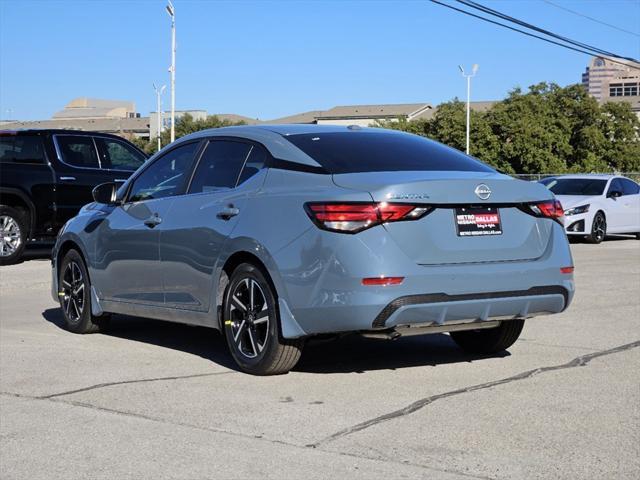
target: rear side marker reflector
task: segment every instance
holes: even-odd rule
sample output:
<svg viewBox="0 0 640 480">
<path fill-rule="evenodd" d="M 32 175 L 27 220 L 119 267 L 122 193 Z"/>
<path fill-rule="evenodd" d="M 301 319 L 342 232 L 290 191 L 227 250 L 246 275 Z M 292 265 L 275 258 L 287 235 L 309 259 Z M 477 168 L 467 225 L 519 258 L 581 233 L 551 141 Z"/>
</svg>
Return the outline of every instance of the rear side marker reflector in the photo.
<svg viewBox="0 0 640 480">
<path fill-rule="evenodd" d="M 398 285 L 402 283 L 405 277 L 386 277 L 382 276 L 384 277 L 380 277 L 362 278 L 362 284 L 366 286 L 383 286 Z"/>
<path fill-rule="evenodd" d="M 574 272 L 574 267 L 572 266 L 568 267 L 562 267 L 560 268 L 560 272 L 563 274 L 570 274 Z"/>
<path fill-rule="evenodd" d="M 356 233 L 380 224 L 399 221 L 407 221 L 420 219 L 434 209 L 428 206 L 403 203 L 371 202 L 319 203 L 305 203 L 305 209 L 310 218 L 319 228 L 331 231 L 345 233 Z"/>
</svg>

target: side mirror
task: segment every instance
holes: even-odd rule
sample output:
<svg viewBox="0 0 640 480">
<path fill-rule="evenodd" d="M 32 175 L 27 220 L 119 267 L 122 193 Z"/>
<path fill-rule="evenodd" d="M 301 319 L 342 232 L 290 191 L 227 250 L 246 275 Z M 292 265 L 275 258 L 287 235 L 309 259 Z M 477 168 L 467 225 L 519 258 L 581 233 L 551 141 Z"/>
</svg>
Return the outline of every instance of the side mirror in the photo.
<svg viewBox="0 0 640 480">
<path fill-rule="evenodd" d="M 615 199 L 616 199 L 622 196 L 622 192 L 614 190 L 609 192 L 608 197 Z"/>
<path fill-rule="evenodd" d="M 107 182 L 97 186 L 93 189 L 92 194 L 94 201 L 101 204 L 112 205 L 116 204 L 116 195 L 117 187 L 115 182 Z"/>
</svg>

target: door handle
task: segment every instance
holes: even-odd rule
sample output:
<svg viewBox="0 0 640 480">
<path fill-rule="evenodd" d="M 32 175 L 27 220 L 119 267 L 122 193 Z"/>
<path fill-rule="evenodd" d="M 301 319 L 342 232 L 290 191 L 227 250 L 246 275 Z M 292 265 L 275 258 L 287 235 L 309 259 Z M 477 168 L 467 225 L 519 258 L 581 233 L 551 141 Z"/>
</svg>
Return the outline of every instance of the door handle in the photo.
<svg viewBox="0 0 640 480">
<path fill-rule="evenodd" d="M 162 220 L 157 213 L 154 213 L 151 217 L 144 221 L 144 225 L 150 228 L 153 228 L 162 222 Z"/>
<path fill-rule="evenodd" d="M 229 205 L 229 206 L 225 208 L 218 212 L 217 217 L 220 218 L 224 220 L 228 220 L 235 216 L 237 216 L 240 212 L 240 210 L 232 205 Z"/>
<path fill-rule="evenodd" d="M 58 179 L 61 181 L 76 181 L 76 177 L 70 176 L 63 176 Z"/>
</svg>

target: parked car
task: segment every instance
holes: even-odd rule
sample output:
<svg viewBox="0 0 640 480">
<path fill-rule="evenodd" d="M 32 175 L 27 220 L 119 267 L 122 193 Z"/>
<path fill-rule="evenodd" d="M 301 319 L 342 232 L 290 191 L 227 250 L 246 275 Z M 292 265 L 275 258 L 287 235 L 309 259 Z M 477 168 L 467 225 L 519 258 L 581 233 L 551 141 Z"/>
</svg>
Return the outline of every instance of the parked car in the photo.
<svg viewBox="0 0 640 480">
<path fill-rule="evenodd" d="M 640 185 L 628 178 L 616 175 L 590 175 L 569 175 L 545 178 L 539 182 L 545 185 L 563 205 L 565 217 L 564 224 L 567 235 L 585 237 L 589 242 L 598 244 L 602 242 L 607 234 L 633 234 L 640 240 Z"/>
<path fill-rule="evenodd" d="M 390 130 L 308 125 L 232 127 L 208 130 L 184 137 L 154 156 L 121 187 L 109 182 L 94 189 L 95 203 L 86 206 L 63 229 L 54 248 L 52 295 L 60 301 L 67 329 L 83 334 L 106 328 L 109 313 L 129 314 L 221 329 L 240 370 L 255 374 L 277 374 L 289 371 L 299 359 L 305 340 L 316 335 L 357 332 L 393 338 L 398 335 L 448 332 L 464 350 L 491 354 L 508 348 L 517 340 L 527 317 L 560 312 L 569 306 L 574 291 L 572 258 L 562 226 L 563 211 L 551 192 L 542 185 L 513 179 L 456 150 L 415 135 Z"/>
<path fill-rule="evenodd" d="M 144 163 L 146 155 L 129 142 L 117 136 L 99 133 L 65 130 L 20 130 L 16 131 L 0 131 L 0 266 L 19 262 L 27 242 L 46 242 L 53 243 L 59 230 L 65 222 L 77 214 L 81 207 L 93 200 L 91 193 L 96 185 L 109 181 L 125 181 L 131 173 Z"/>
</svg>

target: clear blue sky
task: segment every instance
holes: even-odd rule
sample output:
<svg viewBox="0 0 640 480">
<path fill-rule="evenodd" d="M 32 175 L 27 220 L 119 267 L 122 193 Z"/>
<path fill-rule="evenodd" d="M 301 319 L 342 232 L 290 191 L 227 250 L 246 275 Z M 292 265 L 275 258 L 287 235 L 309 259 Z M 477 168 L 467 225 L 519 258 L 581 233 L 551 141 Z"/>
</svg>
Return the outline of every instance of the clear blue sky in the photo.
<svg viewBox="0 0 640 480">
<path fill-rule="evenodd" d="M 564 85 L 578 82 L 589 58 L 479 21 L 425 1 L 197 1 L 175 0 L 178 41 L 177 80 L 177 109 L 205 109 L 212 113 L 234 113 L 265 119 L 342 104 L 438 102 L 465 96 L 465 85 L 456 65 L 481 65 L 473 86 L 474 100 L 502 99 L 511 88 L 549 80 Z M 0 118 L 46 119 L 76 96 L 134 100 L 143 116 L 156 107 L 151 83 L 169 83 L 167 68 L 170 63 L 170 24 L 163 0 L 74 0 L 0 0 Z M 477 0 L 483 4 L 564 35 L 627 56 L 640 57 L 640 39 L 553 7 L 542 0 Z M 553 0 L 563 6 L 631 31 L 640 32 L 640 0 Z M 164 107 L 169 105 L 169 95 L 164 95 Z"/>
</svg>

